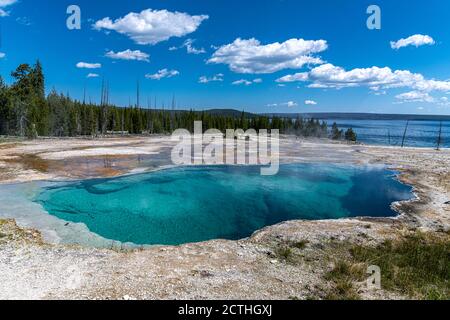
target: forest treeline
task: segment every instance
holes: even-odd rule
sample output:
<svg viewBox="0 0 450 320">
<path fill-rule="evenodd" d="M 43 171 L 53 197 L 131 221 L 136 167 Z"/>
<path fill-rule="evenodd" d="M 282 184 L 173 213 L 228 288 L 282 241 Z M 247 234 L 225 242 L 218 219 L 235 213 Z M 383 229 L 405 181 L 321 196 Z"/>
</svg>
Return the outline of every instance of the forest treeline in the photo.
<svg viewBox="0 0 450 320">
<path fill-rule="evenodd" d="M 35 65 L 22 64 L 10 74 L 14 82 L 8 86 L 0 75 L 0 135 L 9 135 L 33 138 L 41 136 L 66 137 L 85 136 L 95 136 L 115 133 L 144 134 L 163 134 L 170 133 L 176 129 L 181 128 L 193 131 L 194 121 L 202 121 L 204 130 L 214 128 L 223 131 L 227 129 L 279 129 L 281 134 L 294 134 L 307 137 L 329 137 L 335 139 L 341 139 L 356 140 L 356 135 L 342 132 L 336 125 L 329 132 L 327 123 L 313 119 L 270 117 L 257 115 L 249 116 L 244 112 L 238 116 L 213 114 L 203 111 L 179 111 L 159 109 L 141 108 L 138 104 L 127 107 L 118 107 L 109 103 L 109 92 L 107 86 L 102 86 L 101 102 L 97 104 L 76 100 L 53 89 L 46 97 L 45 92 L 45 79 L 41 63 L 37 61 Z"/>
</svg>

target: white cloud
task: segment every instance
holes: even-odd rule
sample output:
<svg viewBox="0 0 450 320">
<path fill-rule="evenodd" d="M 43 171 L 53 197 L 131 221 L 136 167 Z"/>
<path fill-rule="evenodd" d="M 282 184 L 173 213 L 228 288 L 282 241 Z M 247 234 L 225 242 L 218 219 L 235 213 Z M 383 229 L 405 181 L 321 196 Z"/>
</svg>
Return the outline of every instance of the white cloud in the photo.
<svg viewBox="0 0 450 320">
<path fill-rule="evenodd" d="M 192 54 L 202 54 L 206 52 L 204 48 L 200 48 L 200 49 L 194 47 L 193 44 L 195 41 L 196 40 L 188 39 L 184 42 L 183 47 L 185 47 L 187 49 L 187 53 Z"/>
<path fill-rule="evenodd" d="M 160 80 L 164 78 L 170 78 L 176 76 L 180 74 L 179 71 L 175 70 L 169 70 L 165 68 L 165 69 L 160 70 L 155 74 L 146 74 L 145 77 L 149 79 L 156 80 Z"/>
<path fill-rule="evenodd" d="M 296 102 L 292 101 L 287 101 L 289 102 L 281 103 L 276 103 L 265 105 L 268 107 L 276 107 L 280 106 L 295 107 L 299 105 Z"/>
<path fill-rule="evenodd" d="M 77 69 L 78 68 L 95 69 L 101 68 L 102 65 L 99 63 L 92 63 L 80 62 L 76 64 Z"/>
<path fill-rule="evenodd" d="M 213 76 L 212 77 L 202 76 L 199 79 L 199 83 L 201 83 L 205 84 L 211 82 L 222 82 L 223 80 L 224 75 L 220 73 Z"/>
<path fill-rule="evenodd" d="M 416 91 L 410 91 L 412 92 L 403 93 L 396 96 L 396 99 L 401 100 L 401 102 L 428 102 L 430 103 L 434 102 L 434 98 L 429 95 L 429 93 Z"/>
<path fill-rule="evenodd" d="M 257 78 L 251 81 L 244 79 L 238 80 L 231 83 L 234 85 L 244 85 L 248 86 L 253 84 L 256 83 L 256 84 L 264 82 L 263 81 L 263 80 L 259 78 Z"/>
<path fill-rule="evenodd" d="M 99 77 L 99 74 L 93 73 L 89 73 L 87 76 L 87 78 L 95 78 Z"/>
<path fill-rule="evenodd" d="M 146 45 L 153 45 L 166 40 L 172 37 L 181 37 L 196 31 L 203 21 L 209 18 L 207 15 L 200 15 L 192 16 L 186 13 L 176 12 L 172 12 L 165 10 L 157 10 L 147 9 L 137 13 L 132 12 L 123 17 L 113 21 L 108 17 L 98 21 L 93 25 L 94 29 L 99 30 L 115 31 L 121 34 L 126 35 L 139 44 Z"/>
<path fill-rule="evenodd" d="M 16 17 L 16 22 L 20 24 L 25 26 L 29 26 L 33 24 L 32 23 L 31 20 L 27 17 L 18 17 L 17 19 Z"/>
<path fill-rule="evenodd" d="M 127 49 L 127 50 L 119 52 L 115 52 L 111 50 L 111 51 L 107 52 L 105 56 L 112 59 L 123 60 L 128 60 L 143 61 L 150 62 L 150 55 L 146 53 L 139 50 L 135 50 L 133 51 L 129 49 Z"/>
<path fill-rule="evenodd" d="M 16 0 L 0 0 L 0 17 L 5 17 L 9 15 L 9 12 L 6 11 L 1 9 L 14 4 L 18 1 Z"/>
<path fill-rule="evenodd" d="M 309 88 L 333 88 L 338 89 L 352 87 L 366 86 L 374 90 L 397 88 L 410 88 L 414 90 L 427 92 L 436 91 L 444 91 L 446 92 L 450 90 L 450 81 L 442 81 L 431 79 L 427 79 L 422 75 L 417 73 L 413 73 L 407 70 L 400 70 L 392 71 L 389 67 L 380 68 L 375 66 L 368 68 L 358 68 L 347 71 L 340 67 L 335 66 L 331 64 L 325 64 L 314 68 L 308 72 L 293 75 L 289 75 L 275 80 L 281 83 L 298 81 L 311 82 Z"/>
<path fill-rule="evenodd" d="M 6 56 L 6 54 L 2 52 L 0 52 L 0 59 L 7 57 Z"/>
<path fill-rule="evenodd" d="M 0 7 L 5 7 L 13 4 L 17 2 L 17 0 L 0 0 Z"/>
<path fill-rule="evenodd" d="M 409 46 L 413 46 L 417 47 L 425 45 L 434 45 L 435 43 L 434 39 L 431 37 L 427 35 L 416 34 L 407 38 L 403 38 L 397 41 L 392 41 L 391 44 L 391 48 L 397 50 L 401 48 Z"/>
<path fill-rule="evenodd" d="M 292 108 L 290 107 L 295 107 L 299 105 L 295 102 L 293 101 L 289 101 L 283 104 L 282 105 L 286 106 Z"/>
<path fill-rule="evenodd" d="M 169 51 L 174 51 L 179 49 L 186 48 L 187 53 L 190 54 L 197 54 L 195 55 L 206 53 L 205 49 L 203 48 L 195 48 L 192 44 L 196 41 L 192 39 L 188 39 L 184 41 L 184 43 L 180 46 L 178 47 L 174 46 L 169 48 Z"/>
<path fill-rule="evenodd" d="M 303 103 L 305 103 L 305 105 L 316 105 L 319 104 L 315 101 L 311 100 L 307 100 Z"/>
<path fill-rule="evenodd" d="M 308 79 L 308 73 L 304 72 L 300 73 L 298 73 L 291 75 L 287 75 L 276 80 L 276 82 L 282 83 L 285 82 L 290 82 L 307 81 Z"/>
<path fill-rule="evenodd" d="M 208 61 L 208 63 L 221 64 L 227 64 L 233 72 L 247 74 L 267 74 L 276 72 L 285 69 L 298 69 L 308 64 L 320 64 L 324 62 L 320 58 L 312 56 L 313 54 L 325 51 L 328 47 L 326 40 L 313 41 L 300 39 L 291 39 L 279 44 L 279 42 L 263 45 L 255 38 L 245 40 L 238 38 L 233 43 L 219 47 Z"/>
<path fill-rule="evenodd" d="M 105 56 L 112 59 L 127 60 L 143 61 L 147 62 L 151 61 L 149 59 L 150 55 L 139 50 L 135 50 L 133 51 L 129 49 L 127 49 L 127 50 L 119 52 L 115 53 L 117 52 L 111 51 L 107 52 Z"/>
<path fill-rule="evenodd" d="M 438 102 L 438 105 L 443 106 L 449 106 L 450 104 L 449 98 L 445 97 L 441 97 Z"/>
<path fill-rule="evenodd" d="M 244 79 L 240 79 L 242 80 L 238 80 L 231 83 L 234 85 L 244 85 L 248 86 L 252 84 L 252 82 Z"/>
<path fill-rule="evenodd" d="M 400 102 L 439 102 L 429 94 L 434 91 L 446 92 L 450 91 L 450 81 L 446 81 L 431 79 L 426 79 L 422 74 L 416 73 L 406 70 L 396 70 L 394 71 L 387 67 L 381 68 L 376 66 L 368 68 L 358 68 L 347 71 L 340 67 L 335 66 L 331 64 L 324 64 L 314 68 L 308 72 L 294 74 L 285 76 L 276 80 L 280 84 L 288 82 L 310 82 L 308 88 L 331 88 L 338 89 L 354 87 L 368 87 L 374 94 L 379 95 L 386 94 L 388 89 L 401 88 L 407 88 L 412 91 L 395 96 Z"/>
</svg>

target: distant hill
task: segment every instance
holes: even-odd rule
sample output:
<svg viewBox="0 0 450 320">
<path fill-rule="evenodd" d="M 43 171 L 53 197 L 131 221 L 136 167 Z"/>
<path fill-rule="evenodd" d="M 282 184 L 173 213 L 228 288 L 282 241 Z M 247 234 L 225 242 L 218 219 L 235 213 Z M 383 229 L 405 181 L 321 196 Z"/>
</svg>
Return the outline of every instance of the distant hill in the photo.
<svg viewBox="0 0 450 320">
<path fill-rule="evenodd" d="M 298 117 L 307 118 L 312 118 L 320 120 L 395 120 L 428 121 L 450 121 L 450 115 L 425 115 L 403 114 L 386 114 L 364 113 L 264 113 L 260 114 L 245 112 L 246 118 L 252 118 L 261 115 L 271 117 L 290 118 L 294 119 Z M 237 118 L 241 117 L 242 111 L 231 109 L 211 109 L 203 111 L 206 113 L 217 116 L 223 116 Z M 174 112 L 179 113 L 190 112 L 187 110 L 174 110 Z M 165 112 L 171 113 L 171 110 L 165 110 Z M 203 112 L 199 110 L 194 110 L 194 112 Z M 163 110 L 155 110 L 159 112 Z"/>
<path fill-rule="evenodd" d="M 330 119 L 337 120 L 403 120 L 428 121 L 432 120 L 439 121 L 450 121 L 450 115 L 424 115 L 402 114 L 385 114 L 363 113 L 294 113 L 274 113 L 272 114 L 265 114 L 268 116 L 274 116 L 286 118 L 295 118 L 299 117 L 308 118 L 312 118 L 322 120 Z"/>
<path fill-rule="evenodd" d="M 237 110 L 233 109 L 211 109 L 207 110 L 191 110 L 196 113 L 200 113 L 204 112 L 215 116 L 222 116 L 236 118 L 240 118 L 242 115 L 242 111 Z M 190 112 L 190 110 L 176 110 L 164 109 L 166 110 L 160 109 L 152 109 L 153 111 L 160 112 L 173 113 L 171 112 L 178 113 L 183 113 Z M 245 113 L 246 118 L 252 118 L 257 116 L 257 114 L 246 112 Z"/>
<path fill-rule="evenodd" d="M 241 117 L 242 113 L 242 111 L 240 111 L 233 109 L 213 109 L 209 110 L 205 110 L 205 112 L 213 115 L 231 117 Z M 256 114 L 245 112 L 245 116 L 248 118 L 251 118 L 257 116 Z"/>
</svg>

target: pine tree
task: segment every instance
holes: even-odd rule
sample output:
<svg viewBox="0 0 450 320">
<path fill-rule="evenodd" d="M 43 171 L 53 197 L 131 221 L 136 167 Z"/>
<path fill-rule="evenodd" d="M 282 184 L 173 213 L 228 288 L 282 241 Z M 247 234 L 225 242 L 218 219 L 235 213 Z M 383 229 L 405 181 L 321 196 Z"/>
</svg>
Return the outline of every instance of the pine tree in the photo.
<svg viewBox="0 0 450 320">
<path fill-rule="evenodd" d="M 356 142 L 357 140 L 357 136 L 355 132 L 354 132 L 352 128 L 349 128 L 345 133 L 345 140 L 352 142 Z"/>
<path fill-rule="evenodd" d="M 336 140 L 340 140 L 342 139 L 343 131 L 339 129 L 337 123 L 333 123 L 331 134 L 331 139 Z"/>
</svg>

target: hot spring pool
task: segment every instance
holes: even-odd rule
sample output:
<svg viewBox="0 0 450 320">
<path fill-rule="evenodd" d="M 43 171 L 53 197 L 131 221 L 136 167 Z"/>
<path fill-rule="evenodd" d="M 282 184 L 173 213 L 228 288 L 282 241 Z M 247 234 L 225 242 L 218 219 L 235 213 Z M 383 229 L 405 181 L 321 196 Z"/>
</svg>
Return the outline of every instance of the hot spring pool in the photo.
<svg viewBox="0 0 450 320">
<path fill-rule="evenodd" d="M 80 181 L 62 185 L 46 187 L 36 196 L 35 201 L 41 204 L 48 213 L 69 222 L 83 223 L 93 232 L 107 239 L 143 245 L 172 245 L 216 239 L 241 239 L 264 227 L 284 221 L 299 219 L 331 219 L 360 216 L 385 217 L 397 214 L 390 208 L 393 202 L 413 198 L 412 189 L 395 180 L 394 173 L 381 167 L 342 166 L 323 164 L 290 164 L 281 166 L 279 174 L 275 176 L 260 176 L 260 167 L 198 167 L 178 168 L 117 178 Z"/>
</svg>

